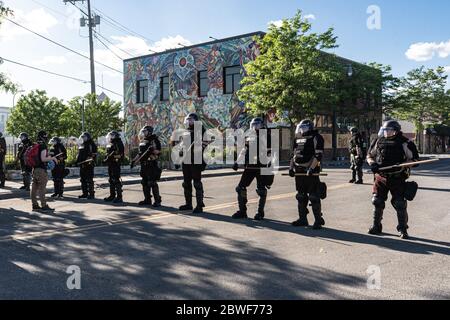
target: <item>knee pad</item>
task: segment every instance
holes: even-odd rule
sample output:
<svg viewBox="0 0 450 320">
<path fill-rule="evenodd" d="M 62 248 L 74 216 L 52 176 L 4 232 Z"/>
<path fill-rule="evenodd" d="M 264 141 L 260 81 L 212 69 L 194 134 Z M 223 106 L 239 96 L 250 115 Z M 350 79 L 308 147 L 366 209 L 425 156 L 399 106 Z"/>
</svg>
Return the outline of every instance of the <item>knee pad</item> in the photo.
<svg viewBox="0 0 450 320">
<path fill-rule="evenodd" d="M 309 199 L 307 195 L 300 193 L 299 192 L 296 196 L 297 201 L 301 203 L 309 201 Z"/>
<path fill-rule="evenodd" d="M 200 181 L 194 181 L 194 183 L 193 184 L 195 189 L 198 190 L 202 190 L 203 188 L 203 183 Z"/>
<path fill-rule="evenodd" d="M 372 204 L 377 208 L 384 209 L 385 207 L 385 200 L 380 197 L 379 197 L 376 195 L 375 194 L 372 200 Z"/>
<path fill-rule="evenodd" d="M 147 185 L 149 188 L 153 188 L 155 186 L 156 182 L 154 181 L 147 181 Z"/>
<path fill-rule="evenodd" d="M 391 202 L 393 206 L 396 210 L 406 210 L 407 208 L 407 201 L 403 199 L 393 199 Z"/>
<path fill-rule="evenodd" d="M 239 185 L 236 189 L 236 193 L 237 192 L 239 196 L 246 198 L 247 196 L 247 189 L 244 187 L 240 187 Z"/>
<path fill-rule="evenodd" d="M 183 182 L 182 187 L 187 190 L 192 190 L 192 185 L 189 183 Z"/>
<path fill-rule="evenodd" d="M 257 196 L 263 197 L 267 197 L 268 192 L 266 187 L 262 188 L 258 188 L 256 191 L 256 193 L 259 195 Z"/>
<path fill-rule="evenodd" d="M 315 204 L 320 203 L 320 196 L 319 196 L 315 194 L 310 194 L 309 198 L 312 204 Z"/>
</svg>

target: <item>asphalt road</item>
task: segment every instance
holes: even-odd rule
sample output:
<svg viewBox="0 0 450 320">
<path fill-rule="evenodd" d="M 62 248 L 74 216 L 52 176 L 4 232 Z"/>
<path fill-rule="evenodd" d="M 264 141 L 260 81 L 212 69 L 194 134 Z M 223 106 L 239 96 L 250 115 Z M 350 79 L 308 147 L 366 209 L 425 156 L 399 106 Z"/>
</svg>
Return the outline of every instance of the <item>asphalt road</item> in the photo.
<svg viewBox="0 0 450 320">
<path fill-rule="evenodd" d="M 274 187 L 270 190 L 266 213 L 268 221 L 233 221 L 230 217 L 237 209 L 235 189 L 239 176 L 218 177 L 205 180 L 207 211 L 201 215 L 179 213 L 176 208 L 183 203 L 181 181 L 161 183 L 165 207 L 157 210 L 135 206 L 141 197 L 140 185 L 126 186 L 125 200 L 129 203 L 121 206 L 106 205 L 100 200 L 89 202 L 76 199 L 77 192 L 69 192 L 65 200 L 49 203 L 58 210 L 52 215 L 30 213 L 30 202 L 22 199 L 0 201 L 0 299 L 450 299 L 450 157 L 416 170 L 412 179 L 420 183 L 420 191 L 415 201 L 409 204 L 411 240 L 405 241 L 398 238 L 396 230 L 396 215 L 389 203 L 385 212 L 384 226 L 385 234 L 381 238 L 367 235 L 372 216 L 370 175 L 366 176 L 366 184 L 362 186 L 349 185 L 349 170 L 332 169 L 324 180 L 329 185 L 329 197 L 322 205 L 327 228 L 317 231 L 307 228 L 294 228 L 289 224 L 298 218 L 293 179 L 277 175 Z M 66 269 L 75 265 L 81 270 L 81 290 L 68 290 Z M 249 189 L 250 213 L 255 212 L 257 197 L 253 186 Z M 99 198 L 106 197 L 107 189 L 97 192 Z"/>
</svg>

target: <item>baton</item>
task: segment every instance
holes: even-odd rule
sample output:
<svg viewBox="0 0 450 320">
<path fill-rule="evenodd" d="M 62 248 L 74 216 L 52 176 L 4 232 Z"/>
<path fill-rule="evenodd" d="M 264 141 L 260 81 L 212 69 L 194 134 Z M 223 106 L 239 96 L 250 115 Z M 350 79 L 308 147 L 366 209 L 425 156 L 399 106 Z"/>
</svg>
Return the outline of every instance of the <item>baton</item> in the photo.
<svg viewBox="0 0 450 320">
<path fill-rule="evenodd" d="M 296 172 L 295 177 L 299 176 L 297 177 L 306 177 L 311 176 L 315 177 L 322 176 L 327 176 L 329 175 L 325 173 L 317 174 L 308 175 L 305 173 L 297 173 Z M 291 176 L 288 174 L 282 174 L 282 176 Z"/>
<path fill-rule="evenodd" d="M 401 168 L 405 168 L 423 164 L 432 163 L 439 161 L 439 159 L 433 159 L 431 160 L 425 160 L 421 161 L 411 162 L 406 163 L 392 166 L 381 168 L 378 170 L 383 171 L 384 171 L 392 169 Z"/>
<path fill-rule="evenodd" d="M 83 165 L 81 164 L 89 163 L 94 161 L 94 159 L 91 159 L 84 161 L 80 163 L 77 164 L 79 165 Z"/>
</svg>

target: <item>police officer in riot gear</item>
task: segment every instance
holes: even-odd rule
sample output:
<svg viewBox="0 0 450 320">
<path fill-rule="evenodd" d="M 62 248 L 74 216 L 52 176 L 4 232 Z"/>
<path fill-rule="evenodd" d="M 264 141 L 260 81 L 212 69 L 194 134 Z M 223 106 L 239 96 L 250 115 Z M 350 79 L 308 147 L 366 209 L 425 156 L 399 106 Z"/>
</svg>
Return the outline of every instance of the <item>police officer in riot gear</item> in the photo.
<svg viewBox="0 0 450 320">
<path fill-rule="evenodd" d="M 77 159 L 77 163 L 80 167 L 80 178 L 82 193 L 79 197 L 81 199 L 95 199 L 94 173 L 95 163 L 97 155 L 98 150 L 97 146 L 89 133 L 85 132 L 79 138 L 79 149 Z"/>
<path fill-rule="evenodd" d="M 267 133 L 265 137 L 261 134 L 261 130 L 265 129 L 263 118 L 255 118 L 251 121 L 250 128 L 251 130 L 250 135 L 246 137 L 245 143 L 245 147 L 242 151 L 237 161 L 234 165 L 233 169 L 237 172 L 239 163 L 244 156 L 245 158 L 245 169 L 240 181 L 236 189 L 238 197 L 239 210 L 231 217 L 234 219 L 244 219 L 248 218 L 247 213 L 247 204 L 248 200 L 247 193 L 247 189 L 256 177 L 257 184 L 257 193 L 259 197 L 257 212 L 254 219 L 258 221 L 264 219 L 265 215 L 265 208 L 268 192 L 274 181 L 274 175 L 270 172 L 264 172 L 264 168 L 270 167 L 271 144 L 270 133 L 266 132 Z M 267 159 L 261 159 L 261 152 L 267 152 Z M 256 154 L 251 154 L 253 149 Z M 267 150 L 260 150 L 261 147 Z M 253 148 L 249 145 L 254 144 Z"/>
<path fill-rule="evenodd" d="M 4 137 L 3 138 L 3 133 L 0 132 L 0 188 L 4 188 L 5 186 L 6 177 L 5 170 L 5 159 L 7 151 L 6 141 Z"/>
<path fill-rule="evenodd" d="M 368 234 L 377 235 L 382 233 L 383 228 L 382 224 L 383 214 L 389 191 L 392 195 L 392 200 L 391 202 L 397 213 L 398 223 L 397 229 L 402 239 L 408 239 L 408 222 L 407 201 L 405 197 L 405 193 L 407 185 L 407 180 L 410 175 L 410 169 L 400 168 L 399 169 L 381 170 L 380 169 L 408 162 L 419 160 L 419 154 L 416 145 L 402 134 L 400 125 L 397 121 L 391 120 L 384 123 L 380 131 L 379 138 L 372 143 L 367 156 L 367 161 L 375 175 L 375 181 L 373 189 L 374 220 L 372 228 L 371 227 Z"/>
<path fill-rule="evenodd" d="M 19 142 L 17 157 L 17 160 L 20 161 L 20 165 L 22 173 L 24 186 L 23 186 L 19 189 L 23 190 L 30 191 L 31 182 L 32 178 L 32 168 L 25 165 L 25 153 L 29 147 L 31 147 L 33 143 L 32 142 L 29 138 L 28 134 L 26 133 L 21 133 L 18 138 Z"/>
<path fill-rule="evenodd" d="M 296 184 L 299 219 L 292 224 L 297 227 L 303 227 L 310 226 L 307 217 L 309 212 L 308 205 L 310 200 L 315 221 L 312 229 L 320 229 L 326 224 L 323 218 L 321 201 L 324 197 L 324 184 L 322 184 L 318 175 L 321 171 L 321 163 L 324 151 L 324 139 L 314 128 L 313 122 L 309 120 L 304 120 L 296 127 L 296 135 L 294 143 L 294 154 L 291 163 L 289 173 L 291 177 L 295 177 Z"/>
<path fill-rule="evenodd" d="M 107 155 L 103 162 L 103 163 L 108 165 L 108 172 L 110 188 L 110 196 L 104 199 L 105 202 L 111 202 L 117 204 L 123 203 L 123 194 L 121 178 L 121 166 L 125 156 L 125 148 L 120 135 L 117 131 L 111 131 L 106 137 L 108 145 L 106 151 Z"/>
<path fill-rule="evenodd" d="M 161 178 L 162 170 L 158 162 L 162 149 L 160 140 L 154 133 L 154 128 L 150 126 L 144 126 L 139 133 L 139 138 L 141 142 L 139 148 L 139 153 L 133 162 L 132 167 L 139 162 L 141 163 L 141 169 L 140 174 L 142 179 L 141 183 L 143 188 L 144 200 L 139 203 L 140 206 L 151 205 L 156 208 L 161 206 L 162 199 L 160 195 L 158 182 Z M 152 204 L 152 193 L 155 201 Z"/>
<path fill-rule="evenodd" d="M 201 131 L 197 133 L 203 135 L 196 138 L 195 123 L 200 121 L 197 114 L 191 112 L 185 119 L 184 125 L 187 130 L 186 135 L 189 136 L 190 145 L 185 144 L 186 150 L 186 154 L 183 154 L 182 168 L 183 172 L 183 185 L 185 200 L 186 204 L 178 208 L 182 211 L 188 211 L 193 210 L 193 214 L 202 213 L 205 206 L 204 203 L 204 190 L 202 180 L 202 173 L 206 168 L 206 164 L 203 157 L 203 152 L 208 143 L 203 140 L 203 136 L 206 131 L 202 125 L 201 127 Z M 199 148 L 195 146 L 201 142 L 201 146 L 200 150 L 202 151 L 201 157 L 195 157 L 195 151 Z M 196 194 L 196 206 L 194 210 L 192 202 L 193 192 L 193 187 L 195 188 Z M 201 158 L 200 163 L 196 163 L 196 159 Z M 186 142 L 183 139 L 183 144 Z"/>
<path fill-rule="evenodd" d="M 54 137 L 50 140 L 49 145 L 51 146 L 49 152 L 50 156 L 55 157 L 57 159 L 55 167 L 52 171 L 52 175 L 54 184 L 54 194 L 50 197 L 62 199 L 64 192 L 64 177 L 66 176 L 65 169 L 66 171 L 65 165 L 65 161 L 67 158 L 67 153 L 66 149 L 63 144 L 61 139 L 58 137 Z"/>
<path fill-rule="evenodd" d="M 351 128 L 350 130 L 352 137 L 349 143 L 349 149 L 351 160 L 352 179 L 348 183 L 363 184 L 363 172 L 364 156 L 363 145 L 364 143 L 362 137 L 357 128 Z"/>
</svg>

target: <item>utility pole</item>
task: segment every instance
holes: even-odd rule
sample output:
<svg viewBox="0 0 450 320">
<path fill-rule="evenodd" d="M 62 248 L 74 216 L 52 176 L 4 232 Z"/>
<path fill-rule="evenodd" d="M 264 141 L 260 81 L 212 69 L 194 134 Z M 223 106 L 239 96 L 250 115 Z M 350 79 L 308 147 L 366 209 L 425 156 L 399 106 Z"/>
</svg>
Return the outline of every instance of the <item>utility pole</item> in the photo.
<svg viewBox="0 0 450 320">
<path fill-rule="evenodd" d="M 92 16 L 91 5 L 91 0 L 87 0 L 87 4 L 88 11 L 87 13 L 80 9 L 88 18 L 80 18 L 80 26 L 83 27 L 88 26 L 89 30 L 89 37 L 90 57 L 91 89 L 91 94 L 94 95 L 96 94 L 95 66 L 94 55 L 93 29 L 94 27 L 100 23 L 100 16 Z M 65 4 L 68 2 L 75 6 L 75 2 L 80 2 L 84 3 L 85 0 L 63 0 Z"/>
<path fill-rule="evenodd" d="M 83 99 L 82 102 L 82 111 L 81 109 L 82 115 L 82 132 L 85 132 L 85 99 Z"/>
</svg>

